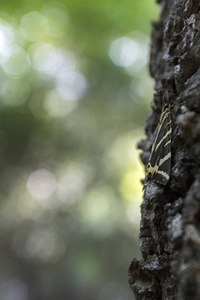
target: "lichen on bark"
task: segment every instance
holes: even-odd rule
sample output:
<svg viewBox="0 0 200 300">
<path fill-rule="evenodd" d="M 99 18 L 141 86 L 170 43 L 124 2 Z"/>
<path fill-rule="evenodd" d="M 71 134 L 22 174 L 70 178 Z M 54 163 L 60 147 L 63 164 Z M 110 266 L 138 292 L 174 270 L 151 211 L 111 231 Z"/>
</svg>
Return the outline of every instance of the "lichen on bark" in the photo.
<svg viewBox="0 0 200 300">
<path fill-rule="evenodd" d="M 133 259 L 129 272 L 129 281 L 135 295 L 136 299 L 176 299 L 180 300 L 187 299 L 200 300 L 200 0 L 160 0 L 161 8 L 159 21 L 153 23 L 152 43 L 150 59 L 150 73 L 155 81 L 155 90 L 151 106 L 152 110 L 146 122 L 146 140 L 141 141 L 139 146 L 143 151 L 141 158 L 146 167 L 153 139 L 160 115 L 163 101 L 174 103 L 173 116 L 174 123 L 172 145 L 172 164 L 170 182 L 164 187 L 154 182 L 149 182 L 145 185 L 143 202 L 141 206 L 140 246 L 141 246 L 142 260 Z"/>
</svg>

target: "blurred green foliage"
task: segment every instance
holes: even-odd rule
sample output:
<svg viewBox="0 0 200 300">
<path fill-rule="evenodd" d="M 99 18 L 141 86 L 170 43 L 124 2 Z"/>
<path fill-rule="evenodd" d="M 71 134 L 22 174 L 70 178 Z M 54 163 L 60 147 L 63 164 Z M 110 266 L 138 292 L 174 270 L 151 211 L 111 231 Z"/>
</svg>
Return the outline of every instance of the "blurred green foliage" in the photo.
<svg viewBox="0 0 200 300">
<path fill-rule="evenodd" d="M 132 257 L 139 257 L 138 235 L 142 194 L 140 180 L 144 176 L 136 148 L 137 143 L 142 137 L 144 124 L 152 94 L 152 82 L 148 74 L 148 51 L 152 20 L 157 18 L 158 10 L 153 0 L 133 1 L 103 0 L 35 1 L 1 1 L 0 27 L 0 143 L 1 251 L 0 260 L 1 264 L 0 299 L 41 300 L 70 299 L 101 300 L 134 299 L 128 284 L 128 268 Z"/>
</svg>

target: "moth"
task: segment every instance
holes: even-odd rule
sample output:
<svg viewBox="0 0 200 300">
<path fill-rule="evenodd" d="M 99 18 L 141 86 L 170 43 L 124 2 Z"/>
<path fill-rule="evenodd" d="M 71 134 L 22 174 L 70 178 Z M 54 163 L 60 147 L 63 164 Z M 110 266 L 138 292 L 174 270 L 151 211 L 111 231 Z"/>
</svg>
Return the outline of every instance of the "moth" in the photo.
<svg viewBox="0 0 200 300">
<path fill-rule="evenodd" d="M 171 153 L 172 131 L 172 117 L 171 113 L 172 105 L 167 103 L 165 103 L 163 107 L 158 126 L 158 129 L 156 134 L 155 139 L 152 145 L 152 149 L 147 167 L 147 180 L 153 179 L 158 183 L 165 186 L 169 180 L 170 176 L 171 168 Z"/>
</svg>

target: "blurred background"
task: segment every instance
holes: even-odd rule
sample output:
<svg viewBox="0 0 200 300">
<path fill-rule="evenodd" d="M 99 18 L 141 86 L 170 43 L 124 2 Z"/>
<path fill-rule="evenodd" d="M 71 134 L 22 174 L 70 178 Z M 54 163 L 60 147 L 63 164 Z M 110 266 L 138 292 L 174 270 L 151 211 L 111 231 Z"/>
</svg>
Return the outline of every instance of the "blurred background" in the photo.
<svg viewBox="0 0 200 300">
<path fill-rule="evenodd" d="M 0 266 L 0 300 L 130 300 L 135 298 L 128 284 L 128 268 L 133 257 L 140 258 L 139 243 L 138 239 L 142 190 L 140 179 L 144 177 L 144 171 L 139 159 L 139 153 L 136 147 L 139 140 L 144 137 L 144 125 L 149 111 L 153 90 L 153 82 L 148 73 L 148 61 L 151 30 L 151 21 L 157 19 L 159 9 L 154 0 L 127 0 L 123 1 L 109 0 L 94 1 L 90 0 L 63 0 L 59 1 L 29 0 L 2 0 L 0 15 L 0 203 Z"/>
</svg>

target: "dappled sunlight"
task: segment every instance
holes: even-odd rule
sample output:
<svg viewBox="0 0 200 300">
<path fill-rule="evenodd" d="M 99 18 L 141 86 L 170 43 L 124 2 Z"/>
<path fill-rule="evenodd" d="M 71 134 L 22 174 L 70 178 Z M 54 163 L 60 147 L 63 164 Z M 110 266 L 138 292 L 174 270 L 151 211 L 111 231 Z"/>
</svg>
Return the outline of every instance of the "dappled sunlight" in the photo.
<svg viewBox="0 0 200 300">
<path fill-rule="evenodd" d="M 3 24 L 2 20 L 1 19 L 0 26 L 0 52 L 1 56 L 0 61 L 2 61 L 3 56 L 9 56 L 10 52 L 10 48 L 14 43 L 15 39 L 14 38 L 14 33 L 13 29 L 10 25 L 6 24 Z"/>
<path fill-rule="evenodd" d="M 46 5 L 44 9 L 47 16 L 35 11 L 26 14 L 22 17 L 19 28 L 7 24 L 4 20 L 0 20 L 0 64 L 5 73 L 10 76 L 22 78 L 28 71 L 27 79 L 32 77 L 33 72 L 30 68 L 30 66 L 43 75 L 44 84 L 49 76 L 49 81 L 58 94 L 54 106 L 51 100 L 46 102 L 45 106 L 47 107 L 46 111 L 50 116 L 61 117 L 66 115 L 70 112 L 73 105 L 69 104 L 62 104 L 63 100 L 70 101 L 79 100 L 85 93 L 87 89 L 87 81 L 84 75 L 78 70 L 77 66 L 76 58 L 72 51 L 61 45 L 54 44 L 51 36 L 54 35 L 52 27 L 55 20 L 52 14 L 54 12 L 62 18 L 56 21 L 57 24 L 61 24 L 62 28 L 66 23 L 63 18 L 68 15 L 58 7 L 57 8 Z M 20 94 L 24 91 L 24 86 L 20 80 L 17 91 L 14 91 L 15 97 L 10 96 L 12 90 L 4 103 L 11 106 L 17 106 L 22 104 L 29 99 Z M 32 86 L 25 83 L 30 95 Z M 9 78 L 4 78 L 4 86 L 6 86 L 8 81 L 10 86 Z M 55 113 L 51 112 L 56 105 L 60 106 Z M 41 80 L 39 73 L 38 80 Z M 62 108 L 65 113 L 61 113 Z"/>
<path fill-rule="evenodd" d="M 18 46 L 15 46 L 9 49 L 9 55 L 4 57 L 1 62 L 2 67 L 7 74 L 10 75 L 16 76 L 20 76 L 23 74 L 28 70 L 29 66 L 27 55 L 26 51 L 22 49 L 22 48 Z"/>
<path fill-rule="evenodd" d="M 54 175 L 50 172 L 44 169 L 40 169 L 30 174 L 30 175 L 27 182 L 27 188 L 29 192 L 34 198 L 39 199 L 44 199 L 48 197 L 53 193 L 56 188 L 56 181 Z"/>
<path fill-rule="evenodd" d="M 30 93 L 30 87 L 28 83 L 29 82 L 24 82 L 22 86 L 20 78 L 8 78 L 1 83 L 1 88 L 0 93 L 2 102 L 6 105 L 9 106 L 13 107 L 22 105 L 23 104 L 28 100 Z"/>
<path fill-rule="evenodd" d="M 21 76 L 28 70 L 29 66 L 28 57 L 26 51 L 22 47 L 23 42 L 19 40 L 18 41 L 19 35 L 19 33 L 15 27 L 13 27 L 5 21 L 0 19 L 0 53 L 1 55 L 0 60 L 0 64 L 3 69 L 8 75 L 17 76 Z"/>
<path fill-rule="evenodd" d="M 39 41 L 45 37 L 48 34 L 49 30 L 49 25 L 48 18 L 42 14 L 36 11 L 32 11 L 32 12 L 26 14 L 22 17 L 20 25 L 20 31 L 26 39 L 33 42 L 38 41 Z"/>
<path fill-rule="evenodd" d="M 37 43 L 39 44 L 34 44 L 30 47 L 29 51 L 32 64 L 35 69 L 46 74 L 47 76 L 51 76 L 57 78 L 61 77 L 63 72 L 67 73 L 72 71 L 75 70 L 76 62 L 75 56 L 74 56 L 72 52 L 68 51 L 64 51 L 61 49 L 59 49 L 54 46 L 50 44 L 44 43 Z"/>
<path fill-rule="evenodd" d="M 72 164 L 68 166 L 64 169 L 59 170 L 58 178 L 57 181 L 58 185 L 57 189 L 57 193 L 56 197 L 58 202 L 58 206 L 59 206 L 63 209 L 69 209 L 70 206 L 81 200 L 85 192 L 86 187 L 88 182 L 88 174 L 83 171 L 87 169 L 85 169 L 78 166 Z"/>
<path fill-rule="evenodd" d="M 56 230 L 50 228 L 40 229 L 38 230 L 34 230 L 28 234 L 26 231 L 20 231 L 15 234 L 13 241 L 12 246 L 14 250 L 19 257 L 23 257 L 29 260 L 38 260 L 47 263 L 54 263 L 60 259 L 65 253 L 65 247 L 66 249 L 65 243 L 61 236 Z"/>
<path fill-rule="evenodd" d="M 148 102 L 145 100 L 151 97 L 151 92 L 153 88 L 153 79 L 152 79 L 148 76 L 143 76 L 141 81 L 141 78 L 134 78 L 130 84 L 129 93 L 130 96 L 136 104 L 143 106 Z M 145 85 L 145 89 L 144 87 Z"/>
<path fill-rule="evenodd" d="M 27 190 L 23 195 L 21 191 L 21 196 L 17 203 L 16 202 L 17 208 L 16 212 L 18 215 L 18 222 L 24 222 L 24 220 L 30 220 L 35 222 L 39 222 L 43 220 L 48 221 L 52 220 L 53 217 L 55 217 L 55 213 L 49 212 L 47 212 L 47 207 L 48 206 L 44 205 L 44 200 L 42 203 L 41 200 L 32 198 L 28 192 Z"/>
<path fill-rule="evenodd" d="M 123 171 L 127 169 L 127 166 L 129 170 L 132 169 L 132 165 L 136 165 L 136 173 L 138 173 L 138 177 L 142 176 L 143 174 L 141 170 L 141 165 L 139 162 L 139 152 L 137 149 L 137 145 L 141 138 L 143 134 L 142 130 L 138 129 L 137 129 L 132 132 L 130 132 L 123 136 L 116 139 L 111 146 L 108 155 L 109 163 L 110 161 L 108 168 L 114 167 L 116 172 L 117 171 Z M 131 163 L 131 168 L 130 166 Z"/>
<path fill-rule="evenodd" d="M 142 135 L 141 130 L 136 130 L 132 133 L 116 140 L 113 144 L 111 148 L 107 160 L 108 158 L 109 163 L 106 167 L 107 169 L 107 173 L 111 173 L 120 174 L 118 189 L 122 196 L 125 203 L 126 203 L 127 209 L 126 213 L 131 222 L 139 229 L 140 215 L 140 206 L 142 201 L 143 193 L 142 188 L 141 179 L 144 179 L 144 168 L 141 163 L 139 157 L 139 151 L 135 148 L 137 148 L 137 144 Z"/>
<path fill-rule="evenodd" d="M 144 179 L 144 168 L 139 158 L 139 151 L 135 148 L 137 148 L 137 144 L 142 134 L 140 130 L 135 130 L 131 136 L 131 134 L 124 137 L 115 141 L 111 149 L 109 156 L 109 168 L 115 168 L 115 172 L 120 172 L 121 176 L 119 184 L 119 190 L 124 198 L 127 202 L 127 214 L 131 221 L 132 222 L 138 225 L 140 218 L 140 205 L 142 201 L 143 193 L 142 188 L 141 179 Z"/>
<path fill-rule="evenodd" d="M 54 90 L 47 92 L 45 97 L 43 105 L 45 109 L 49 116 L 56 117 L 61 117 L 66 116 L 72 112 L 77 106 L 77 105 L 76 101 L 66 101 L 68 100 L 64 98 L 59 95 L 58 90 Z"/>
<path fill-rule="evenodd" d="M 136 74 L 141 71 L 146 64 L 147 64 L 148 58 L 148 52 L 149 54 L 148 48 L 149 38 L 141 33 L 137 32 L 135 32 L 129 35 L 118 39 L 112 42 L 109 53 L 109 55 L 114 64 L 118 66 L 124 67 L 131 75 Z"/>
<path fill-rule="evenodd" d="M 142 185 L 140 181 L 143 177 L 144 179 L 144 173 L 143 166 L 136 162 L 135 160 L 135 163 L 131 164 L 125 171 L 120 183 L 120 190 L 126 200 L 131 201 L 137 196 L 140 200 L 141 203 L 142 195 Z"/>
<path fill-rule="evenodd" d="M 119 66 L 127 67 L 134 63 L 138 58 L 139 54 L 139 46 L 137 42 L 126 37 L 119 39 L 114 41 L 111 46 L 110 50 L 109 55 L 114 63 Z"/>
<path fill-rule="evenodd" d="M 86 187 L 88 183 L 88 174 L 83 172 L 87 170 L 83 165 L 82 169 L 74 165 L 70 165 L 65 168 L 58 169 L 57 178 L 50 172 L 44 169 L 40 169 L 31 173 L 28 178 L 26 186 L 27 190 L 25 190 L 23 195 L 18 203 L 18 210 L 22 218 L 35 220 L 39 221 L 39 217 L 48 219 L 55 216 L 57 210 L 70 211 L 72 206 L 81 200 L 84 195 Z M 21 185 L 21 189 L 23 190 L 25 186 Z M 48 216 L 47 209 L 51 210 L 50 211 Z M 87 217 L 91 213 L 87 212 Z"/>
<path fill-rule="evenodd" d="M 74 101 L 79 99 L 83 96 L 86 91 L 87 84 L 86 80 L 84 76 L 78 72 L 70 72 L 66 73 L 62 73 L 57 83 L 57 90 L 60 96 L 67 100 Z"/>
<path fill-rule="evenodd" d="M 56 1 L 56 5 L 55 7 L 55 2 L 52 1 L 44 3 L 43 7 L 44 15 L 48 18 L 49 26 L 49 30 L 48 35 L 57 38 L 63 38 L 65 34 L 66 30 L 66 27 L 68 23 L 68 18 L 67 7 L 62 3 L 58 1 Z"/>
<path fill-rule="evenodd" d="M 113 196 L 111 192 L 108 188 L 103 188 L 97 189 L 99 188 L 92 190 L 87 194 L 87 195 L 83 202 L 80 206 L 80 211 L 85 220 L 87 220 L 92 223 L 93 223 L 93 225 L 101 223 L 108 218 L 109 218 L 112 207 L 114 203 L 113 199 L 114 200 Z"/>
<path fill-rule="evenodd" d="M 131 199 L 133 200 L 129 203 L 128 202 L 127 210 L 126 212 L 128 217 L 132 223 L 138 227 L 139 230 L 139 226 L 141 218 L 140 209 L 141 201 L 141 197 L 136 197 Z"/>
</svg>

